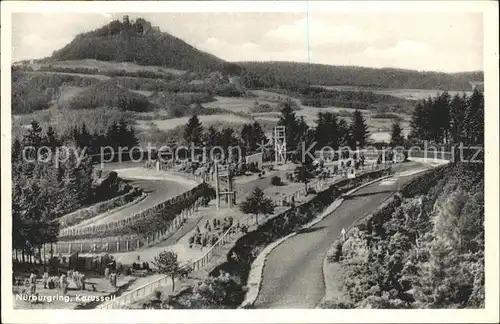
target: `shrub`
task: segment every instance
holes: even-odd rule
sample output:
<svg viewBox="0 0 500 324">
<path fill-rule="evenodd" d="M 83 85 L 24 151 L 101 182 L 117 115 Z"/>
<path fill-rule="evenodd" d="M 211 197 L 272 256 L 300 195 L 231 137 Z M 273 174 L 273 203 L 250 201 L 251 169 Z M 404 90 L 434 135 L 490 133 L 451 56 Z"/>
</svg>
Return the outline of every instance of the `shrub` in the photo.
<svg viewBox="0 0 500 324">
<path fill-rule="evenodd" d="M 308 194 L 316 194 L 316 190 L 312 188 L 308 188 L 307 193 Z"/>
<path fill-rule="evenodd" d="M 59 218 L 60 229 L 64 228 L 78 224 L 85 220 L 90 219 L 100 214 L 105 212 L 119 207 L 131 202 L 136 198 L 142 194 L 142 191 L 134 188 L 122 195 L 93 205 L 89 207 L 77 210 L 69 214 L 63 216 Z"/>
<path fill-rule="evenodd" d="M 68 103 L 68 107 L 72 109 L 81 109 L 103 107 L 116 107 L 123 111 L 129 111 L 142 112 L 150 110 L 150 103 L 145 96 L 132 92 L 119 86 L 117 82 L 113 80 L 107 80 L 93 86 L 88 89 L 83 91 L 72 97 Z"/>
<path fill-rule="evenodd" d="M 342 243 L 340 240 L 336 240 L 333 244 L 333 248 L 331 251 L 331 252 L 327 258 L 328 262 L 339 262 L 342 255 Z"/>
<path fill-rule="evenodd" d="M 170 301 L 170 306 L 180 309 L 200 309 L 229 308 L 236 308 L 243 301 L 245 293 L 243 286 L 236 281 L 230 276 L 225 274 L 218 277 L 210 277 L 201 282 L 196 286 L 191 288 L 176 296 Z"/>
</svg>

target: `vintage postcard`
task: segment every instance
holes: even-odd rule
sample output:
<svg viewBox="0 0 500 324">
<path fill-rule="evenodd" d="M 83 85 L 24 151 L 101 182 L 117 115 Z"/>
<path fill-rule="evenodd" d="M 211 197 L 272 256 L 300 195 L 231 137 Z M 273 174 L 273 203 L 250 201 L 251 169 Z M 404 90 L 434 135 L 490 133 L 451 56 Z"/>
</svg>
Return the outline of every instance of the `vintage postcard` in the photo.
<svg viewBox="0 0 500 324">
<path fill-rule="evenodd" d="M 358 1 L 97 2 L 12 2 L 2 2 L 2 154 L 2 320 L 7 323 L 47 323 L 360 322 L 499 322 L 498 97 L 498 3 L 493 1 L 372 2 Z"/>
</svg>

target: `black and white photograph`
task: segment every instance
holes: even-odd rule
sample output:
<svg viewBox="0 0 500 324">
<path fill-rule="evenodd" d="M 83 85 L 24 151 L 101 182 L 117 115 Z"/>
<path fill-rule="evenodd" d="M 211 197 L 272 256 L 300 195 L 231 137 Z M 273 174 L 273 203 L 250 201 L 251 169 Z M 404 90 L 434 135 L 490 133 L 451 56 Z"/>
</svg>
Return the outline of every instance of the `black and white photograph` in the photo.
<svg viewBox="0 0 500 324">
<path fill-rule="evenodd" d="M 28 2 L 2 1 L 2 314 L 5 323 L 65 322 L 112 323 L 155 322 L 391 322 L 395 321 L 493 323 L 499 321 L 498 100 L 498 2 L 490 1 L 365 2 L 357 1 L 142 2 L 138 1 Z"/>
</svg>

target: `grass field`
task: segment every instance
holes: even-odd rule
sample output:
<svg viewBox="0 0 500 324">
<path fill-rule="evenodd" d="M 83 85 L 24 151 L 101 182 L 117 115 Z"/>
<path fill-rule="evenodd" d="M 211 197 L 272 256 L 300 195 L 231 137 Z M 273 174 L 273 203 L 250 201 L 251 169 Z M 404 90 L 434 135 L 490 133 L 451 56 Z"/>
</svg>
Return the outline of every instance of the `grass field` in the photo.
<svg viewBox="0 0 500 324">
<path fill-rule="evenodd" d="M 152 66 L 148 66 L 138 65 L 134 63 L 125 62 L 100 61 L 93 59 L 85 59 L 81 60 L 61 61 L 46 63 L 41 65 L 52 65 L 53 67 L 72 68 L 83 68 L 98 69 L 101 71 L 117 71 L 124 70 L 127 72 L 150 71 L 150 72 L 170 74 L 179 75 L 186 73 L 186 71 L 172 69 L 164 67 Z M 40 65 L 39 62 L 35 65 Z"/>
<path fill-rule="evenodd" d="M 409 100 L 419 100 L 426 99 L 429 97 L 435 97 L 439 93 L 445 92 L 437 89 L 385 89 L 365 87 L 351 86 L 323 86 L 319 85 L 316 87 L 322 87 L 326 89 L 338 90 L 353 91 L 367 91 L 372 92 L 378 94 L 384 94 L 392 96 Z M 462 95 L 464 91 L 448 91 L 448 93 L 452 96 L 456 94 Z M 473 92 L 471 91 L 465 91 L 468 96 Z"/>
<path fill-rule="evenodd" d="M 24 73 L 35 75 L 52 75 L 50 74 L 64 75 L 77 76 L 85 78 L 91 78 L 101 80 L 108 80 L 112 78 L 110 77 L 105 75 L 93 74 L 73 73 L 62 72 L 44 71 L 28 71 Z"/>
<path fill-rule="evenodd" d="M 267 132 L 279 121 L 280 113 L 273 112 L 267 113 L 257 113 L 251 114 L 252 118 L 246 118 L 239 116 L 229 114 L 217 115 L 202 115 L 198 117 L 205 127 L 212 126 L 227 126 L 236 127 L 243 124 L 252 122 L 252 119 L 260 122 Z M 248 112 L 256 99 L 262 104 L 269 98 L 278 94 L 265 91 L 253 91 L 260 96 L 257 98 L 228 98 L 216 97 L 216 101 L 204 105 L 205 107 L 222 108 L 229 111 L 240 112 Z M 337 113 L 339 117 L 350 123 L 352 114 L 355 109 L 333 107 L 321 108 L 302 106 L 302 110 L 296 111 L 297 116 L 303 117 L 308 125 L 315 127 L 317 119 L 318 112 L 330 112 Z M 389 118 L 371 118 L 376 114 L 371 111 L 363 111 L 368 126 L 374 140 L 386 140 L 390 138 L 389 134 L 393 120 Z M 187 123 L 189 117 L 183 117 L 164 120 L 159 119 L 150 121 L 137 120 L 137 129 L 144 130 L 150 129 L 153 124 L 161 131 L 167 131 L 172 130 Z M 401 124 L 406 133 L 409 133 L 409 123 L 410 115 L 398 115 L 402 120 Z"/>
<path fill-rule="evenodd" d="M 198 116 L 203 125 L 206 126 L 219 123 L 219 122 L 231 124 L 243 124 L 248 123 L 252 120 L 235 115 L 227 114 L 222 115 L 204 115 Z M 185 125 L 188 121 L 189 117 L 182 117 L 180 118 L 176 118 L 164 120 L 142 121 L 140 120 L 136 121 L 137 125 L 137 128 L 144 129 L 150 128 L 150 123 L 153 122 L 159 129 L 164 131 L 171 130 L 179 126 Z"/>
</svg>

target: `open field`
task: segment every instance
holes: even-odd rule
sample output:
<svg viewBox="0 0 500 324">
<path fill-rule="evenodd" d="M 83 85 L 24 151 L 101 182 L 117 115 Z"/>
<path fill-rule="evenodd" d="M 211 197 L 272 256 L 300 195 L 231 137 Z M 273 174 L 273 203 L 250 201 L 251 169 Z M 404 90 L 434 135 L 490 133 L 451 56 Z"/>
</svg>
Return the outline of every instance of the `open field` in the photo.
<svg viewBox="0 0 500 324">
<path fill-rule="evenodd" d="M 386 89 L 365 87 L 355 86 L 332 86 L 314 85 L 317 87 L 321 87 L 327 89 L 335 90 L 354 91 L 363 91 L 372 92 L 378 94 L 384 94 L 392 96 L 409 100 L 419 100 L 426 99 L 430 97 L 435 97 L 439 93 L 443 93 L 443 90 L 433 89 Z M 462 95 L 464 91 L 447 91 L 452 96 L 456 94 Z M 472 94 L 472 91 L 465 91 L 468 96 Z"/>
<path fill-rule="evenodd" d="M 248 123 L 254 120 L 266 125 L 275 124 L 279 121 L 280 113 L 276 112 L 270 112 L 268 113 L 258 113 L 252 114 L 252 119 L 229 114 L 217 115 L 203 115 L 199 116 L 200 120 L 206 127 L 222 123 L 223 125 L 230 124 L 235 125 Z M 266 101 L 261 100 L 260 94 L 264 93 L 267 97 L 271 96 L 272 92 L 268 92 L 258 91 L 259 98 L 226 98 L 216 97 L 216 101 L 204 105 L 205 107 L 222 108 L 232 111 L 239 112 L 248 112 L 254 101 L 256 100 L 263 104 Z M 329 112 L 336 113 L 350 124 L 351 116 L 355 109 L 333 107 L 321 108 L 317 108 L 301 105 L 302 109 L 295 112 L 297 116 L 301 116 L 312 127 L 316 126 L 317 114 L 320 112 Z M 363 111 L 367 123 L 369 127 L 369 131 L 373 134 L 372 139 L 389 141 L 390 137 L 389 134 L 393 120 L 388 118 L 372 118 L 377 113 L 369 111 Z M 151 128 L 151 123 L 157 126 L 159 130 L 168 131 L 186 124 L 189 118 L 187 117 L 183 117 L 164 120 L 136 121 L 138 130 L 147 130 Z M 401 124 L 406 134 L 409 133 L 409 115 L 397 114 L 402 120 Z"/>
<path fill-rule="evenodd" d="M 138 65 L 134 63 L 128 62 L 99 61 L 94 59 L 85 59 L 81 60 L 61 61 L 46 63 L 34 63 L 33 65 L 29 64 L 34 68 L 37 66 L 45 66 L 52 65 L 53 67 L 70 68 L 81 68 L 98 69 L 101 71 L 116 71 L 125 70 L 126 72 L 130 72 L 147 71 L 159 73 L 179 75 L 186 73 L 185 71 L 163 67 L 153 66 L 148 66 Z"/>
<path fill-rule="evenodd" d="M 185 125 L 189 119 L 189 117 L 183 117 L 179 118 L 175 118 L 166 120 L 140 121 L 142 120 L 136 121 L 138 129 L 149 129 L 149 123 L 153 122 L 160 130 L 171 130 L 179 126 Z M 206 126 L 220 122 L 226 123 L 237 124 L 244 124 L 250 122 L 250 119 L 234 115 L 228 114 L 224 114 L 222 115 L 204 115 L 198 116 L 201 122 Z"/>
<path fill-rule="evenodd" d="M 76 76 L 86 78 L 91 78 L 101 80 L 108 80 L 112 78 L 110 77 L 105 75 L 93 74 L 71 73 L 63 72 L 42 71 L 29 71 L 24 73 L 35 75 L 52 75 L 50 74 L 57 75 L 65 75 Z"/>
<path fill-rule="evenodd" d="M 216 101 L 208 103 L 204 103 L 203 106 L 209 108 L 219 108 L 226 109 L 230 111 L 237 112 L 249 113 L 256 100 L 261 104 L 267 103 L 272 106 L 276 104 L 272 102 L 265 100 L 261 100 L 261 98 L 252 98 L 230 97 L 225 97 L 215 96 Z"/>
</svg>

